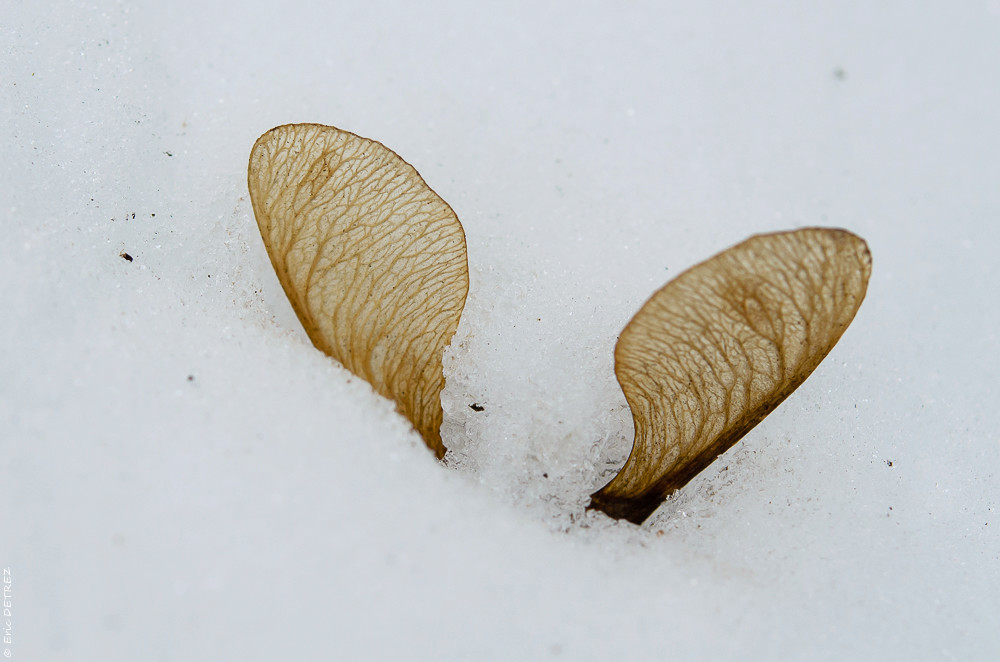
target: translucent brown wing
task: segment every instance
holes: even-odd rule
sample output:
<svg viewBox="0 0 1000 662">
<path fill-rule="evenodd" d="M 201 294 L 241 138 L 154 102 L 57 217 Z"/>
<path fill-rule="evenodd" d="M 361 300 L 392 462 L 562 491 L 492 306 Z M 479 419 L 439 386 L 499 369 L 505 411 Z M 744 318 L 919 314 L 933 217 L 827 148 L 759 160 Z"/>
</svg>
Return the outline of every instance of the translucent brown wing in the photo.
<svg viewBox="0 0 1000 662">
<path fill-rule="evenodd" d="M 806 379 L 841 337 L 865 297 L 872 259 L 864 240 L 844 230 L 815 228 L 753 237 L 688 270 L 654 294 L 623 330 L 615 350 L 615 372 L 634 417 L 635 435 L 632 453 L 620 473 L 593 496 L 590 507 L 640 524 L 671 494 L 694 477 L 762 420 Z"/>
<path fill-rule="evenodd" d="M 428 187 L 415 169 L 382 144 L 333 127 L 311 124 L 279 126 L 260 137 L 250 154 L 248 184 L 254 212 L 273 267 L 303 326 L 316 347 L 371 383 L 377 392 L 392 399 L 440 458 L 445 453 L 439 432 L 443 414 L 439 396 L 443 387 L 442 356 L 458 325 L 468 290 L 468 271 L 464 231 L 452 208 Z"/>
</svg>

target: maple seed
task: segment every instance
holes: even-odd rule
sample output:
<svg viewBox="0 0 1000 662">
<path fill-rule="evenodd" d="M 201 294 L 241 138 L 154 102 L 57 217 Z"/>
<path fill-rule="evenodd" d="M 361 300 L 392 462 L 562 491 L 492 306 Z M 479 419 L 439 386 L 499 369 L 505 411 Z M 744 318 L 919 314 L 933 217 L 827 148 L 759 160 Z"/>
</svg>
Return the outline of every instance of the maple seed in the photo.
<svg viewBox="0 0 1000 662">
<path fill-rule="evenodd" d="M 615 348 L 615 372 L 634 417 L 635 436 L 632 452 L 619 474 L 593 496 L 588 508 L 599 509 L 613 517 L 641 523 L 667 498 L 729 449 L 791 394 L 829 353 L 853 319 L 865 295 L 872 261 L 866 243 L 854 234 L 840 229 L 811 228 L 788 232 L 757 235 L 684 272 L 653 295 L 625 327 Z"/>
<path fill-rule="evenodd" d="M 367 381 L 379 393 L 395 401 L 398 410 L 407 417 L 438 457 L 445 455 L 439 429 L 443 415 L 440 396 L 443 387 L 442 356 L 457 328 L 468 290 L 468 271 L 464 230 L 452 209 L 430 189 L 414 168 L 382 144 L 333 127 L 313 123 L 278 126 L 260 137 L 252 149 L 248 169 L 248 188 L 260 232 L 275 271 L 297 315 L 315 346 Z"/>
</svg>

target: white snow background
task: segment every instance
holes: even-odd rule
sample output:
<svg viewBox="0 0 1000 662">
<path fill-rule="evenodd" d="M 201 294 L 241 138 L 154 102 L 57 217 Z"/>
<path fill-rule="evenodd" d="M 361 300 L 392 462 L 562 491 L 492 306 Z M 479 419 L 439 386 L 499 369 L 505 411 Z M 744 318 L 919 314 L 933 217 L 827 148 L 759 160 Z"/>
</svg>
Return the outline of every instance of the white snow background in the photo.
<svg viewBox="0 0 1000 662">
<path fill-rule="evenodd" d="M 0 562 L 10 573 L 12 660 L 774 660 L 997 660 L 1000 632 L 1000 438 L 997 431 L 1000 219 L 1000 6 L 999 2 L 542 2 L 470 3 L 47 2 L 3 0 L 0 19 Z M 453 452 L 442 466 L 388 401 L 310 346 L 271 270 L 247 197 L 246 168 L 250 148 L 261 132 L 287 122 L 325 122 L 381 141 L 408 160 L 461 217 L 468 239 L 472 291 L 446 360 L 444 440 Z M 874 264 L 868 295 L 853 325 L 814 375 L 768 419 L 639 527 L 583 511 L 589 494 L 612 476 L 631 447 L 631 418 L 613 374 L 612 351 L 619 331 L 650 294 L 679 272 L 754 233 L 814 225 L 845 227 L 868 239 Z"/>
</svg>

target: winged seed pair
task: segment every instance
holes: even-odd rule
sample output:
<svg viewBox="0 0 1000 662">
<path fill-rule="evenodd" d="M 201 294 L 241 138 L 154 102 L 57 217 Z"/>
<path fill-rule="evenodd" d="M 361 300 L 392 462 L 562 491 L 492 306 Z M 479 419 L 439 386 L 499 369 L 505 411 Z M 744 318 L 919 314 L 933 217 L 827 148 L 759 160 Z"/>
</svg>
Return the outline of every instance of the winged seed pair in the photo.
<svg viewBox="0 0 1000 662">
<path fill-rule="evenodd" d="M 377 392 L 393 400 L 440 459 L 446 452 L 440 436 L 443 352 L 456 331 L 468 291 L 468 271 L 464 231 L 455 213 L 402 158 L 380 143 L 336 128 L 313 123 L 278 126 L 257 139 L 249 158 L 248 185 L 255 215 L 274 269 L 298 317 L 315 346 L 370 383 Z M 865 295 L 872 261 L 865 241 L 843 229 L 809 228 L 754 236 L 687 270 L 653 294 L 625 327 L 615 348 L 615 372 L 635 420 L 633 451 L 617 476 L 592 496 L 590 507 L 641 524 L 661 503 L 726 451 L 793 392 L 825 357 L 853 319 Z"/>
</svg>

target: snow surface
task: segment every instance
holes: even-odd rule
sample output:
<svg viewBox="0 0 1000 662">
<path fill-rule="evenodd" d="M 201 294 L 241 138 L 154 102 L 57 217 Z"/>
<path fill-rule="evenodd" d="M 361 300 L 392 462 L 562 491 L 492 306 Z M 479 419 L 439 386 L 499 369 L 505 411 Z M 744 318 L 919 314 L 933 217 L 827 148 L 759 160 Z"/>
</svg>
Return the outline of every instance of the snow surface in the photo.
<svg viewBox="0 0 1000 662">
<path fill-rule="evenodd" d="M 11 572 L 11 659 L 48 660 L 997 659 L 1000 612 L 1000 439 L 997 433 L 1000 204 L 1000 2 L 807 2 L 212 3 L 44 2 L 4 0 L 0 14 L 0 278 L 0 565 Z M 247 201 L 244 169 L 255 138 L 275 125 L 299 120 L 331 124 L 380 140 L 406 158 L 459 214 L 468 237 L 472 287 L 462 324 L 446 359 L 444 441 L 454 450 L 442 467 L 388 401 L 309 345 L 271 270 Z M 840 344 L 797 393 L 640 528 L 583 510 L 587 497 L 621 465 L 631 442 L 631 420 L 611 367 L 616 334 L 649 295 L 681 270 L 754 233 L 811 225 L 847 227 L 868 239 L 875 261 L 868 297 Z"/>
</svg>

